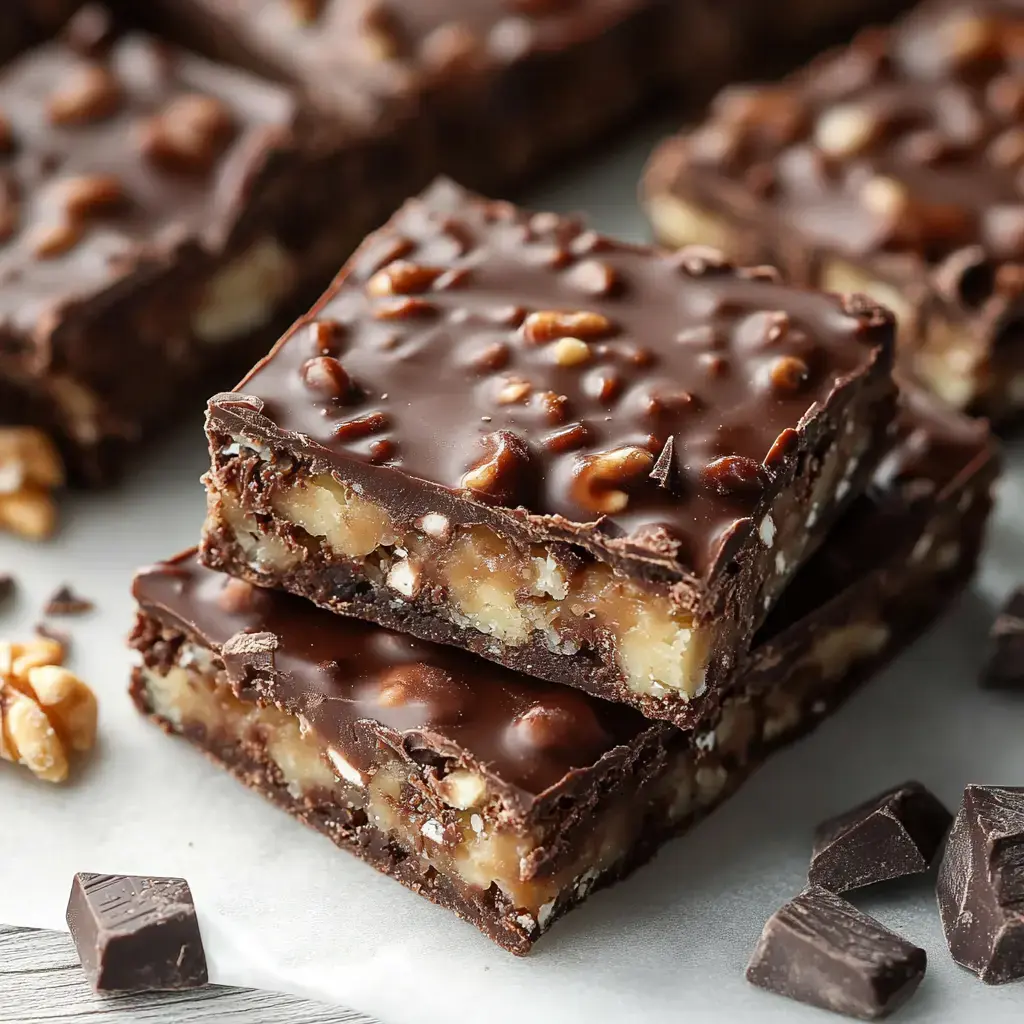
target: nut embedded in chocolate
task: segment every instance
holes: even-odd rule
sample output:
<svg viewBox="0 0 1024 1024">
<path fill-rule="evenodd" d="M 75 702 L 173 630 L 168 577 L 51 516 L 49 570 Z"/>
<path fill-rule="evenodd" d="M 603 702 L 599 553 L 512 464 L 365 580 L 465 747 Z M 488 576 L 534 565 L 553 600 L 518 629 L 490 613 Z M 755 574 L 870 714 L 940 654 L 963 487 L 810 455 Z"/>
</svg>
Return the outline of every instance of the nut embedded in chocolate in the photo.
<svg viewBox="0 0 1024 1024">
<path fill-rule="evenodd" d="M 941 922 L 953 959 L 989 984 L 999 984 L 1024 978 L 1024 787 L 968 786 L 948 840 L 936 887 Z"/>
<path fill-rule="evenodd" d="M 746 971 L 748 981 L 775 994 L 864 1020 L 872 1020 L 887 1016 L 911 997 L 924 977 L 927 959 L 925 950 L 918 948 L 823 887 L 811 885 L 768 919 Z"/>
<path fill-rule="evenodd" d="M 82 966 L 96 991 L 135 992 L 190 989 L 208 984 L 206 959 L 191 893 L 185 879 L 77 873 L 74 879 L 66 917 Z"/>
<path fill-rule="evenodd" d="M 952 815 L 926 788 L 914 780 L 892 788 L 845 813 L 823 823 L 816 831 L 808 881 L 838 893 L 883 881 L 927 871 L 933 863 L 952 822 Z"/>
<path fill-rule="evenodd" d="M 981 675 L 982 686 L 994 688 L 1024 688 L 1024 588 L 1019 587 L 1009 595 L 990 630 L 988 651 Z"/>
</svg>

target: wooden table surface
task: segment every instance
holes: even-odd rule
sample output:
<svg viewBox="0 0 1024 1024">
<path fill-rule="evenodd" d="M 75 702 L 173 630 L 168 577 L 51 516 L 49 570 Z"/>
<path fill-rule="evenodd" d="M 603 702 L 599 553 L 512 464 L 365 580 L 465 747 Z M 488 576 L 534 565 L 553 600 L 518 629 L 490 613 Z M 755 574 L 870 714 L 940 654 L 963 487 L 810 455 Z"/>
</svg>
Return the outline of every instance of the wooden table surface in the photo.
<svg viewBox="0 0 1024 1024">
<path fill-rule="evenodd" d="M 0 925 L 0 1024 L 32 1024 L 55 1021 L 71 1024 L 204 1024 L 236 1021 L 240 1024 L 375 1024 L 371 1019 L 354 1012 L 275 993 L 211 985 L 191 993 L 162 993 L 139 996 L 97 996 L 89 987 L 68 934 L 24 929 Z"/>
</svg>

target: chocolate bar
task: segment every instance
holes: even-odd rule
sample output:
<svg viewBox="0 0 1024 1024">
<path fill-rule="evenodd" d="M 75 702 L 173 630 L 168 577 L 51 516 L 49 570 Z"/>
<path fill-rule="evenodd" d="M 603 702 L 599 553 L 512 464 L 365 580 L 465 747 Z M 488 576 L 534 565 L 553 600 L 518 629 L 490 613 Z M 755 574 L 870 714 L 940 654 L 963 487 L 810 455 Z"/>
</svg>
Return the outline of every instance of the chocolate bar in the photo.
<svg viewBox="0 0 1024 1024">
<path fill-rule="evenodd" d="M 827 53 L 778 85 L 729 88 L 720 95 L 703 125 L 665 143 L 652 158 L 643 183 L 645 205 L 659 239 L 672 246 L 698 242 L 719 246 L 742 262 L 770 262 L 782 267 L 788 279 L 829 290 L 866 292 L 897 314 L 902 349 L 914 374 L 951 404 L 1001 419 L 1024 410 L 1024 212 L 1019 201 L 1019 174 L 1024 161 L 1024 92 L 1017 77 L 1015 41 L 1024 27 L 1024 8 L 1006 0 L 936 0 L 924 3 L 893 28 L 866 30 L 844 49 Z"/>
<path fill-rule="evenodd" d="M 187 989 L 204 986 L 208 980 L 206 959 L 191 892 L 185 879 L 81 873 L 75 874 L 66 917 L 82 966 L 95 990 L 107 992 L 137 992 Z"/>
<path fill-rule="evenodd" d="M 926 953 L 825 888 L 812 884 L 773 915 L 766 924 L 746 972 L 747 979 L 755 985 L 788 998 L 864 1020 L 873 1020 L 888 1016 L 911 997 L 923 979 L 927 962 Z"/>
<path fill-rule="evenodd" d="M 497 943 L 518 954 L 593 889 L 622 878 L 729 793 L 774 749 L 810 729 L 864 679 L 932 621 L 968 578 L 976 561 L 997 464 L 985 427 L 941 413 L 904 414 L 904 427 L 883 475 L 847 514 L 826 546 L 800 571 L 739 672 L 739 689 L 722 698 L 688 731 L 646 720 L 633 709 L 507 670 L 449 646 L 440 646 L 321 610 L 294 596 L 257 587 L 203 568 L 192 551 L 140 574 L 134 586 L 140 609 L 132 644 L 142 657 L 130 689 L 141 711 L 194 744 L 274 803 L 383 871 L 475 924 Z"/>
<path fill-rule="evenodd" d="M 303 91 L 325 112 L 375 137 L 376 162 L 358 190 L 386 203 L 383 216 L 442 172 L 486 193 L 499 194 L 618 125 L 661 90 L 676 86 L 708 91 L 738 65 L 746 43 L 729 8 L 748 9 L 748 1 L 678 3 L 673 0 L 618 0 L 614 3 L 553 0 L 450 0 L 442 5 L 413 0 L 247 0 L 154 0 L 131 14 L 213 57 L 286 82 Z"/>
<path fill-rule="evenodd" d="M 952 823 L 953 817 L 937 798 L 918 782 L 911 781 L 899 785 L 820 825 L 815 836 L 808 882 L 838 893 L 877 883 L 929 871 Z"/>
<path fill-rule="evenodd" d="M 936 888 L 943 929 L 954 960 L 977 975 L 986 984 L 1000 984 L 1024 978 L 1024 791 L 1021 787 L 967 786 L 943 857 Z"/>
<path fill-rule="evenodd" d="M 255 583 L 292 591 L 330 609 L 467 649 L 518 670 L 636 706 L 647 715 L 687 726 L 729 677 L 785 584 L 864 485 L 885 448 L 895 393 L 889 369 L 894 325 L 888 313 L 867 302 L 788 288 L 767 268 L 736 269 L 705 249 L 672 254 L 604 239 L 574 220 L 482 200 L 442 180 L 366 240 L 326 294 L 234 391 L 209 402 L 209 511 L 202 551 L 206 564 Z"/>
<path fill-rule="evenodd" d="M 98 37 L 86 50 L 71 25 L 68 37 L 30 51 L 0 72 L 0 421 L 41 425 L 59 440 L 71 475 L 80 482 L 101 482 L 115 471 L 123 453 L 202 393 L 204 397 L 267 348 L 280 331 L 320 290 L 355 242 L 334 199 L 335 182 L 325 180 L 329 133 L 312 125 L 293 93 L 232 70 L 219 68 L 141 35 Z"/>
</svg>

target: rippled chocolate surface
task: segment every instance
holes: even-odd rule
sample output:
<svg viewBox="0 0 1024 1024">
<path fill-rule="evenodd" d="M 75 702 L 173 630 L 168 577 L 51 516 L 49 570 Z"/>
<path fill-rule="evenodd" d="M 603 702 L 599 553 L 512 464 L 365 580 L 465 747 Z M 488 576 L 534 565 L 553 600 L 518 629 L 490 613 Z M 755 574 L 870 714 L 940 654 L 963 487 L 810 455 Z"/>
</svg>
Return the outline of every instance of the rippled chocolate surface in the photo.
<svg viewBox="0 0 1024 1024">
<path fill-rule="evenodd" d="M 777 459 L 797 442 L 793 431 L 815 415 L 840 385 L 888 363 L 893 323 L 879 308 L 784 286 L 767 270 L 735 271 L 707 253 L 668 254 L 607 239 L 568 219 L 478 199 L 441 181 L 367 240 L 314 311 L 238 389 L 263 401 L 265 413 L 280 429 L 309 437 L 342 459 L 386 465 L 403 475 L 448 487 L 484 502 L 590 523 L 604 517 L 606 528 L 636 537 L 659 526 L 680 544 L 680 559 L 704 570 L 726 528 L 757 509 Z"/>
</svg>

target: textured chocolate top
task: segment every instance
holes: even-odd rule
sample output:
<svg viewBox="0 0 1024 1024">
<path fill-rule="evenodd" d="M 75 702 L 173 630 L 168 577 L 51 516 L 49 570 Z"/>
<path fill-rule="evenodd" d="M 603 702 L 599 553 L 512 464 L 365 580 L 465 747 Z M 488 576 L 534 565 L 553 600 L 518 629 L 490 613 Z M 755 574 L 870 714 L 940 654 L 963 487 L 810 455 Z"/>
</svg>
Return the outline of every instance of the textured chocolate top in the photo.
<svg viewBox="0 0 1024 1024">
<path fill-rule="evenodd" d="M 187 242 L 218 249 L 245 212 L 247 191 L 276 143 L 288 137 L 294 114 L 293 100 L 287 91 L 168 49 L 137 35 L 85 55 L 61 40 L 30 52 L 0 72 L 0 321 L 29 332 L 44 313 L 100 291 L 149 260 L 164 260 Z"/>
<path fill-rule="evenodd" d="M 1024 7 L 1014 0 L 939 0 L 924 4 L 890 30 L 872 29 L 861 34 L 846 48 L 827 54 L 780 85 L 726 89 L 719 97 L 706 124 L 679 142 L 680 175 L 712 170 L 741 186 L 747 197 L 736 204 L 752 212 L 754 202 L 774 211 L 817 243 L 856 255 L 909 253 L 935 265 L 968 246 L 979 244 L 996 260 L 1024 259 L 1024 194 L 1021 175 L 1024 164 L 1024 55 L 1019 44 L 1024 28 Z M 981 302 L 994 283 L 986 273 L 977 269 L 964 284 L 966 302 Z M 950 265 L 951 287 L 960 286 L 962 254 Z"/>
<path fill-rule="evenodd" d="M 402 475 L 450 488 L 482 502 L 586 524 L 606 517 L 602 528 L 642 543 L 651 536 L 674 547 L 678 563 L 702 573 L 711 565 L 725 531 L 758 509 L 780 459 L 799 441 L 794 431 L 814 420 L 839 386 L 891 356 L 892 320 L 880 307 L 782 286 L 769 269 L 733 270 L 714 253 L 690 249 L 676 255 L 612 241 L 554 214 L 529 214 L 507 204 L 481 200 L 441 181 L 365 242 L 315 309 L 238 388 L 263 402 L 263 412 L 279 429 L 305 435 L 343 460 L 386 465 Z M 234 396 L 216 396 L 212 406 L 238 404 Z"/>
<path fill-rule="evenodd" d="M 631 741 L 653 725 L 629 707 L 600 700 L 576 690 L 522 676 L 449 646 L 436 645 L 321 610 L 294 596 L 256 588 L 203 567 L 191 551 L 141 573 L 133 589 L 142 609 L 195 635 L 224 655 L 234 678 L 245 679 L 245 666 L 265 664 L 271 655 L 275 667 L 273 697 L 309 720 L 319 733 L 359 769 L 374 763 L 374 744 L 351 727 L 358 718 L 377 722 L 396 733 L 394 741 L 467 758 L 488 769 L 503 785 L 530 797 L 559 782 L 570 770 L 588 767 L 619 744 Z M 932 507 L 952 481 L 991 455 L 991 440 L 984 426 L 937 409 L 933 413 L 904 412 L 898 473 L 891 470 L 879 484 L 875 499 L 862 498 L 847 515 L 831 540 L 791 583 L 783 608 L 800 608 L 808 618 L 884 563 L 894 548 L 879 537 L 906 539 L 910 528 L 921 524 L 906 502 L 915 493 L 921 509 Z M 760 632 L 754 658 L 762 657 L 779 632 L 796 624 L 794 615 L 777 616 Z M 239 632 L 259 635 L 229 642 Z"/>
<path fill-rule="evenodd" d="M 491 66 L 500 67 L 538 52 L 564 50 L 601 34 L 633 12 L 652 6 L 648 0 L 357 0 L 190 0 L 190 6 L 215 25 L 221 38 L 212 45 L 238 62 L 290 79 L 339 106 L 350 116 L 379 117 L 379 102 L 409 100 L 441 80 L 453 80 Z M 178 0 L 162 0 L 170 19 L 178 17 Z"/>
</svg>

